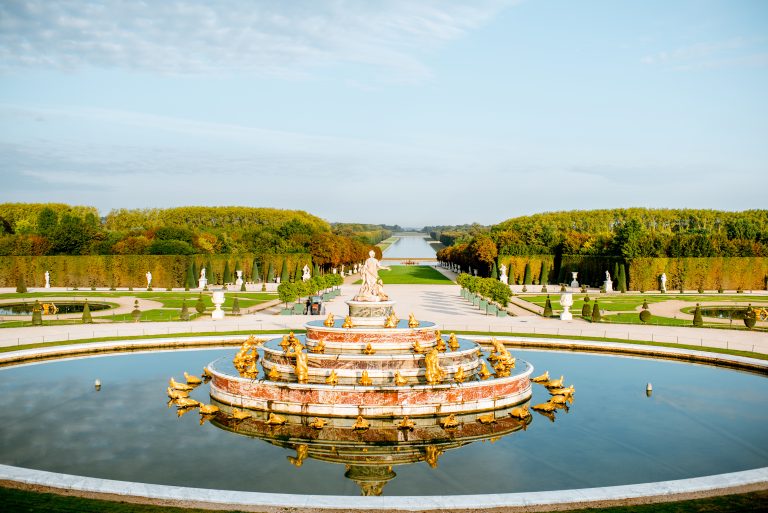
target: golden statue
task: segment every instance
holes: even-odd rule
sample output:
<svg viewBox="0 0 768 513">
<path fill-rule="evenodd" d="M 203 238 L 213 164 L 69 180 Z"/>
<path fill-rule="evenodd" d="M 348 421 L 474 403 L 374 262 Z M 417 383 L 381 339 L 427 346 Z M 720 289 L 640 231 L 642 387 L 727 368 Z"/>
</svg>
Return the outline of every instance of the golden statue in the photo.
<svg viewBox="0 0 768 513">
<path fill-rule="evenodd" d="M 174 399 L 178 399 L 184 397 L 188 397 L 190 391 L 186 391 L 178 390 L 168 387 L 167 390 L 167 394 L 169 398 Z"/>
<path fill-rule="evenodd" d="M 240 375 L 249 379 L 256 379 L 258 376 L 258 371 L 257 362 L 253 359 L 248 366 Z"/>
<path fill-rule="evenodd" d="M 241 421 L 247 418 L 253 417 L 252 416 L 252 415 L 246 411 L 235 408 L 234 409 L 233 407 L 231 415 L 230 413 L 230 418 L 237 421 Z"/>
<path fill-rule="evenodd" d="M 175 403 L 178 407 L 183 408 L 193 408 L 198 406 L 201 404 L 195 400 L 188 397 L 182 397 L 174 400 Z"/>
<path fill-rule="evenodd" d="M 451 333 L 449 339 L 449 346 L 452 351 L 455 351 L 459 349 L 459 343 L 455 334 L 456 333 Z"/>
<path fill-rule="evenodd" d="M 279 380 L 281 375 L 279 371 L 278 371 L 276 367 L 272 367 L 268 374 L 268 376 L 269 380 L 273 381 L 277 381 Z"/>
<path fill-rule="evenodd" d="M 552 395 L 572 395 L 575 391 L 575 389 L 573 385 L 568 386 L 570 387 L 552 388 L 548 388 L 549 393 Z"/>
<path fill-rule="evenodd" d="M 318 343 L 313 346 L 309 351 L 313 353 L 323 353 L 325 349 L 325 340 L 321 339 Z"/>
<path fill-rule="evenodd" d="M 329 313 L 324 322 L 324 326 L 329 327 L 333 327 L 335 322 L 334 315 L 331 313 Z"/>
<path fill-rule="evenodd" d="M 556 380 L 552 380 L 548 381 L 545 385 L 547 388 L 562 388 L 563 386 L 564 376 L 560 375 L 562 376 L 560 378 Z"/>
<path fill-rule="evenodd" d="M 459 426 L 459 423 L 454 414 L 450 414 L 449 416 L 444 418 L 439 421 L 440 424 L 443 429 L 449 429 L 454 428 Z"/>
<path fill-rule="evenodd" d="M 359 381 L 359 384 L 363 386 L 370 386 L 372 385 L 372 381 L 369 377 L 367 370 L 363 370 L 361 377 Z"/>
<path fill-rule="evenodd" d="M 271 425 L 282 425 L 286 423 L 287 422 L 285 418 L 280 415 L 270 412 L 267 421 L 266 419 L 266 424 Z"/>
<path fill-rule="evenodd" d="M 353 429 L 358 430 L 364 430 L 369 429 L 370 425 L 368 421 L 363 418 L 363 416 L 358 416 L 356 422 L 352 425 Z"/>
<path fill-rule="evenodd" d="M 370 355 L 376 354 L 374 353 L 376 352 L 373 348 L 369 342 L 363 350 L 362 349 L 363 354 Z"/>
<path fill-rule="evenodd" d="M 442 452 L 438 448 L 438 447 L 433 445 L 425 446 L 425 462 L 432 468 L 437 468 L 438 464 L 438 459 Z"/>
<path fill-rule="evenodd" d="M 384 324 L 384 328 L 396 328 L 397 326 L 398 320 L 392 312 L 386 319 Z"/>
<path fill-rule="evenodd" d="M 280 343 L 281 348 L 282 348 L 285 352 L 290 345 L 291 345 L 291 343 L 288 338 L 288 335 L 284 335 Z"/>
<path fill-rule="evenodd" d="M 354 326 L 352 320 L 350 316 L 346 316 L 344 322 L 342 326 L 342 328 L 353 328 Z"/>
<path fill-rule="evenodd" d="M 421 354 L 426 352 L 425 348 L 423 348 L 420 344 L 418 340 L 415 340 L 413 344 L 413 349 L 414 353 Z"/>
<path fill-rule="evenodd" d="M 490 371 L 489 371 L 485 362 L 486 361 L 481 361 L 481 368 L 479 372 L 479 375 L 482 380 L 489 378 L 491 375 Z"/>
<path fill-rule="evenodd" d="M 511 417 L 520 419 L 524 419 L 530 416 L 531 414 L 529 410 L 527 404 L 526 406 L 518 407 L 512 409 L 509 413 Z"/>
<path fill-rule="evenodd" d="M 444 372 L 439 365 L 439 352 L 434 348 L 425 356 L 425 365 L 426 367 L 425 378 L 428 384 L 432 385 L 440 383 L 444 377 Z"/>
<path fill-rule="evenodd" d="M 397 429 L 404 430 L 413 430 L 415 426 L 413 421 L 409 419 L 407 415 L 398 423 L 397 424 Z"/>
<path fill-rule="evenodd" d="M 503 362 L 507 366 L 511 368 L 515 367 L 515 359 L 509 352 L 506 348 L 503 343 L 492 337 L 491 342 L 493 348 L 490 355 L 488 359 L 491 361 L 496 361 Z"/>
<path fill-rule="evenodd" d="M 510 368 L 503 362 L 498 362 L 496 366 L 494 366 L 495 375 L 497 378 L 506 377 L 510 376 Z"/>
<path fill-rule="evenodd" d="M 546 372 L 538 376 L 531 378 L 531 381 L 535 383 L 544 383 L 548 382 L 550 378 L 549 373 L 547 370 Z"/>
<path fill-rule="evenodd" d="M 295 358 L 295 364 L 294 369 L 297 379 L 298 383 L 307 383 L 308 379 L 308 355 L 301 350 L 294 350 Z"/>
<path fill-rule="evenodd" d="M 466 377 L 464 372 L 463 367 L 459 367 L 457 371 L 455 373 L 453 377 L 455 382 L 457 383 L 461 383 L 465 381 Z"/>
<path fill-rule="evenodd" d="M 171 388 L 177 390 L 190 391 L 192 390 L 196 387 L 191 385 L 180 383 L 175 381 L 173 377 L 172 376 L 169 380 L 170 389 Z"/>
<path fill-rule="evenodd" d="M 211 404 L 200 404 L 199 408 L 199 412 L 202 414 L 214 414 L 218 412 L 219 412 L 219 407 L 215 405 Z"/>
<path fill-rule="evenodd" d="M 496 419 L 494 413 L 492 412 L 490 413 L 478 416 L 477 420 L 482 424 L 489 424 L 496 423 Z"/>
<path fill-rule="evenodd" d="M 568 397 L 572 397 L 573 396 L 559 395 L 555 395 L 550 398 L 550 402 L 557 405 L 563 405 L 567 403 Z"/>
<path fill-rule="evenodd" d="M 396 371 L 394 377 L 394 382 L 396 386 L 405 386 L 407 382 L 407 379 L 402 376 L 399 372 L 400 371 Z"/>
<path fill-rule="evenodd" d="M 326 420 L 315 417 L 313 421 L 309 423 L 309 426 L 314 429 L 321 429 L 327 424 Z"/>
<path fill-rule="evenodd" d="M 213 377 L 208 367 L 205 367 L 203 368 L 202 377 L 206 379 L 210 379 Z"/>
<path fill-rule="evenodd" d="M 418 320 L 417 321 L 413 313 L 409 314 L 408 326 L 411 328 L 415 328 L 419 326 L 420 324 Z"/>
<path fill-rule="evenodd" d="M 447 347 L 442 337 L 438 337 L 436 340 L 436 344 L 435 347 L 438 351 L 443 352 L 447 351 Z"/>
<path fill-rule="evenodd" d="M 440 330 L 438 329 L 439 330 L 435 330 L 435 340 L 436 342 L 440 340 L 442 340 L 442 335 Z"/>
<path fill-rule="evenodd" d="M 546 412 L 552 412 L 556 410 L 556 405 L 550 402 L 547 402 L 536 405 L 532 407 L 534 410 Z"/>
<path fill-rule="evenodd" d="M 298 444 L 296 447 L 296 457 L 288 456 L 289 462 L 293 465 L 297 467 L 301 467 L 308 454 L 308 446 L 305 444 Z"/>
<path fill-rule="evenodd" d="M 334 368 L 326 378 L 325 381 L 326 384 L 334 386 L 338 384 L 338 377 L 336 372 Z"/>
</svg>

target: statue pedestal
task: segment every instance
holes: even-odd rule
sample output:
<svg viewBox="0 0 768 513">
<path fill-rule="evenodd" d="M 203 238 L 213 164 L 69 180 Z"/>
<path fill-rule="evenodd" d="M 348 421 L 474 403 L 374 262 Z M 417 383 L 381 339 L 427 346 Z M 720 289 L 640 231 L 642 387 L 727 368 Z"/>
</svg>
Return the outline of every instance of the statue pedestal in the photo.
<svg viewBox="0 0 768 513">
<path fill-rule="evenodd" d="M 352 321 L 355 326 L 383 326 L 386 319 L 392 312 L 394 301 L 360 301 L 350 300 L 345 302 L 349 308 L 349 313 Z"/>
<path fill-rule="evenodd" d="M 605 292 L 607 293 L 609 292 L 613 292 L 612 280 L 605 280 L 604 283 Z"/>
<path fill-rule="evenodd" d="M 199 279 L 199 287 L 200 289 L 204 289 L 207 285 L 207 279 L 203 278 Z"/>
<path fill-rule="evenodd" d="M 212 301 L 216 309 L 212 313 L 212 320 L 221 320 L 225 318 L 225 314 L 221 307 L 225 300 L 225 295 L 223 291 L 217 291 L 213 293 Z"/>
</svg>

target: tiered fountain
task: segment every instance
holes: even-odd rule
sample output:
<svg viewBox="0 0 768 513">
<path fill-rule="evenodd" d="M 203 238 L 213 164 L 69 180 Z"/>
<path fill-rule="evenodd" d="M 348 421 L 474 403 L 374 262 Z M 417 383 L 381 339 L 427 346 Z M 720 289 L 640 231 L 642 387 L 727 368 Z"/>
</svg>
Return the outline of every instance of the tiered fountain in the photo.
<svg viewBox="0 0 768 513">
<path fill-rule="evenodd" d="M 394 304 L 384 293 L 378 270 L 382 265 L 371 255 L 362 268 L 363 283 L 358 294 L 348 303 L 349 315 L 344 319 L 329 319 L 307 322 L 305 336 L 287 336 L 266 341 L 261 347 L 262 371 L 258 371 L 255 362 L 259 355 L 254 348 L 244 347 L 233 362 L 224 357 L 207 366 L 211 377 L 210 395 L 222 405 L 263 411 L 267 413 L 337 418 L 333 425 L 343 425 L 345 418 L 388 423 L 404 417 L 434 417 L 426 420 L 433 425 L 444 424 L 448 415 L 474 414 L 491 422 L 495 421 L 494 411 L 508 408 L 528 400 L 532 395 L 530 377 L 533 367 L 526 362 L 516 361 L 501 344 L 497 343 L 487 357 L 476 342 L 453 336 L 443 337 L 433 322 L 395 319 Z M 243 365 L 243 355 L 252 349 L 250 365 Z"/>
</svg>

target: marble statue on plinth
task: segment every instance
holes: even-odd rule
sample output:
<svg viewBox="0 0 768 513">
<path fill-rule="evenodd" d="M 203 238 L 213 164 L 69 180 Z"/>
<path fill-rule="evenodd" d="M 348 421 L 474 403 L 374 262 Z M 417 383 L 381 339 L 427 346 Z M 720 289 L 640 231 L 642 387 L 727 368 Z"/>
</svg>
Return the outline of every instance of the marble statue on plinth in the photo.
<svg viewBox="0 0 768 513">
<path fill-rule="evenodd" d="M 613 292 L 613 287 L 611 278 L 610 273 L 606 270 L 605 275 L 604 287 L 606 293 L 611 292 Z"/>
<path fill-rule="evenodd" d="M 49 271 L 46 271 L 45 274 L 45 288 L 50 288 L 50 275 Z"/>
<path fill-rule="evenodd" d="M 235 283 L 237 287 L 238 287 L 242 286 L 243 282 L 242 276 L 243 272 L 242 270 L 236 270 L 236 272 L 237 278 Z"/>
<path fill-rule="evenodd" d="M 152 275 L 150 271 L 147 271 L 146 275 L 147 285 L 147 289 L 151 288 L 152 276 Z"/>
<path fill-rule="evenodd" d="M 366 301 L 371 302 L 386 301 L 388 297 L 383 290 L 383 283 L 378 275 L 379 269 L 389 270 L 389 268 L 381 265 L 380 261 L 375 258 L 375 252 L 371 250 L 368 258 L 360 269 L 361 272 L 362 284 L 358 293 L 353 300 L 358 301 Z"/>
<path fill-rule="evenodd" d="M 660 282 L 661 286 L 660 287 L 660 291 L 664 293 L 666 292 L 666 284 L 667 278 L 665 273 L 661 273 L 663 274 L 660 277 Z"/>
<path fill-rule="evenodd" d="M 204 289 L 207 285 L 206 270 L 205 268 L 202 268 L 200 274 L 199 283 L 199 287 L 200 289 Z"/>
<path fill-rule="evenodd" d="M 310 269 L 306 263 L 302 270 L 302 281 L 308 281 L 311 277 L 310 273 Z"/>
<path fill-rule="evenodd" d="M 499 279 L 502 283 L 507 284 L 508 282 L 508 277 L 506 273 L 507 267 L 503 264 L 501 264 L 500 269 L 500 275 Z"/>
</svg>

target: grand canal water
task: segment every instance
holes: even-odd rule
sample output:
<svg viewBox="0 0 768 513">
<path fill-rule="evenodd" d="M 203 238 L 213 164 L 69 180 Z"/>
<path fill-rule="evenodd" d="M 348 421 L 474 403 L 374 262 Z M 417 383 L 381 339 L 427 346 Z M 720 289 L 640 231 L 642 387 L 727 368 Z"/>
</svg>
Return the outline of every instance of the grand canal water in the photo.
<svg viewBox="0 0 768 513">
<path fill-rule="evenodd" d="M 434 249 L 422 235 L 403 235 L 398 238 L 396 242 L 389 246 L 383 253 L 383 258 L 436 258 L 436 253 Z"/>
<path fill-rule="evenodd" d="M 575 400 L 568 412 L 558 411 L 553 420 L 536 413 L 527 428 L 490 440 L 473 442 L 440 454 L 436 469 L 423 462 L 393 466 L 396 476 L 384 487 L 384 495 L 474 494 L 593 487 L 686 478 L 768 466 L 768 410 L 764 407 L 768 381 L 764 376 L 706 366 L 667 361 L 589 354 L 520 350 L 512 354 L 533 364 L 538 374 L 546 369 L 576 386 Z M 0 369 L 0 406 L 4 415 L 0 436 L 0 462 L 11 465 L 93 477 L 195 487 L 272 492 L 359 495 L 358 485 L 344 477 L 346 465 L 308 458 L 297 468 L 289 460 L 297 451 L 279 445 L 280 427 L 271 432 L 272 442 L 225 430 L 209 422 L 202 424 L 195 410 L 179 418 L 174 408 L 167 408 L 165 390 L 170 375 L 182 380 L 182 371 L 199 373 L 203 366 L 218 357 L 234 355 L 235 348 L 224 349 L 125 354 L 58 361 Z M 533 405 L 549 398 L 544 388 L 534 384 Z M 192 397 L 210 403 L 206 384 L 193 391 Z M 650 381 L 654 386 L 653 396 L 647 398 L 644 385 Z M 97 377 L 104 383 L 101 391 L 94 391 L 93 382 Z M 371 452 L 382 448 L 371 444 Z"/>
</svg>

